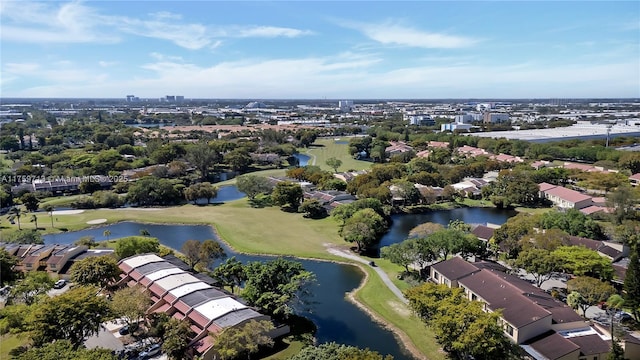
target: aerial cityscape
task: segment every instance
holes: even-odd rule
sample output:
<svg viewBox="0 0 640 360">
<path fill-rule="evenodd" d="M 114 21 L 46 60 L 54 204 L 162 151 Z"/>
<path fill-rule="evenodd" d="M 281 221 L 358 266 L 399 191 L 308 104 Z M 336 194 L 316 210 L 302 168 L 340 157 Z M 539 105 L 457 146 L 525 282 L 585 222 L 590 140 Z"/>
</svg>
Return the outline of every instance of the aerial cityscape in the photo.
<svg viewBox="0 0 640 360">
<path fill-rule="evenodd" d="M 421 2 L 3 1 L 0 10 L 0 359 L 36 360 L 195 359 L 335 360 L 446 359 L 606 360 L 640 359 L 640 9 L 637 2 Z"/>
</svg>

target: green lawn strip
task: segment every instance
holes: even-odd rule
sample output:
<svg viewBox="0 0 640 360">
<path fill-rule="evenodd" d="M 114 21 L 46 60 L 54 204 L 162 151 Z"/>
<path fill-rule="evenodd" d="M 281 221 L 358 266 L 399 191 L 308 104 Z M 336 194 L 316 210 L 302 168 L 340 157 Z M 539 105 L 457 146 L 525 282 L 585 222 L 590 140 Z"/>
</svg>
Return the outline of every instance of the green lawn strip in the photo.
<svg viewBox="0 0 640 360">
<path fill-rule="evenodd" d="M 517 207 L 514 209 L 518 212 L 522 212 L 534 215 L 545 213 L 550 211 L 554 209 L 550 208 L 537 208 L 521 207 Z"/>
<path fill-rule="evenodd" d="M 292 357 L 300 352 L 305 345 L 304 342 L 286 339 L 283 341 L 283 345 L 286 346 L 285 348 L 272 355 L 262 358 L 264 360 L 286 360 Z"/>
<path fill-rule="evenodd" d="M 353 169 L 354 170 L 361 170 L 370 168 L 373 163 L 354 159 L 348 152 L 348 144 L 337 144 L 335 138 L 320 138 L 312 146 L 306 149 L 300 149 L 300 152 L 311 156 L 309 163 L 311 166 L 315 155 L 315 165 L 318 166 L 324 170 L 333 171 L 333 169 L 326 165 L 326 160 L 329 158 L 334 157 L 342 161 L 342 165 L 338 169 L 339 172 Z M 341 140 L 348 141 L 348 138 L 341 138 Z"/>
<path fill-rule="evenodd" d="M 446 355 L 442 351 L 436 341 L 433 333 L 422 321 L 413 314 L 409 307 L 398 299 L 394 295 L 382 281 L 378 275 L 371 269 L 364 267 L 368 273 L 368 280 L 366 285 L 356 293 L 355 298 L 389 323 L 406 334 L 418 350 L 432 360 L 447 359 Z"/>
<path fill-rule="evenodd" d="M 285 175 L 286 171 L 286 169 L 270 169 L 268 170 L 262 170 L 249 173 L 251 175 L 262 176 L 266 177 L 268 176 L 281 177 Z M 235 178 L 224 181 L 215 183 L 213 185 L 218 187 L 223 186 L 232 185 L 236 183 L 236 178 Z"/>
<path fill-rule="evenodd" d="M 39 208 L 44 209 L 48 205 L 55 207 L 68 207 L 75 201 L 79 198 L 89 195 L 85 194 L 79 194 L 81 195 L 76 195 L 56 197 L 45 198 L 40 201 Z"/>
<path fill-rule="evenodd" d="M 30 342 L 27 336 L 20 337 L 16 334 L 9 334 L 7 335 L 2 335 L 0 338 L 0 359 L 9 359 L 10 357 L 9 355 L 10 351 L 20 346 L 26 345 Z"/>
</svg>

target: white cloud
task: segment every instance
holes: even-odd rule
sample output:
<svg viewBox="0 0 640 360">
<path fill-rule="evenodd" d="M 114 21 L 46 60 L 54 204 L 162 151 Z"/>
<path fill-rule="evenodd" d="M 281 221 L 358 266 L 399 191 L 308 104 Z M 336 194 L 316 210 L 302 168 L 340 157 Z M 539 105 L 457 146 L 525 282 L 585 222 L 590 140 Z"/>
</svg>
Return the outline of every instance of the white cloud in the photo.
<svg viewBox="0 0 640 360">
<path fill-rule="evenodd" d="M 110 67 L 114 66 L 118 64 L 118 62 L 114 61 L 104 61 L 100 60 L 102 61 L 98 61 L 98 65 L 102 67 Z"/>
<path fill-rule="evenodd" d="M 135 71 L 133 76 L 128 74 L 107 76 L 104 72 L 96 83 L 94 72 L 82 68 L 48 69 L 35 73 L 49 81 L 51 85 L 34 87 L 5 96 L 54 97 L 121 97 L 128 93 L 134 93 L 142 97 L 157 97 L 170 92 L 196 98 L 426 98 L 500 97 L 505 98 L 530 97 L 639 97 L 638 86 L 639 71 L 635 60 L 597 65 L 575 63 L 551 67 L 546 64 L 533 62 L 515 63 L 505 66 L 485 66 L 464 64 L 444 63 L 395 69 L 381 69 L 381 61 L 377 54 L 342 53 L 332 57 L 287 58 L 264 60 L 257 59 L 223 62 L 202 66 L 158 54 L 154 55 L 156 61 L 143 65 L 144 71 Z M 28 66 L 16 66 L 26 70 Z"/>
<path fill-rule="evenodd" d="M 236 37 L 267 37 L 265 38 L 284 37 L 293 38 L 313 34 L 309 31 L 296 29 L 283 27 L 263 26 L 256 26 L 252 27 L 240 28 L 237 33 Z"/>
<path fill-rule="evenodd" d="M 473 46 L 481 40 L 469 37 L 450 35 L 443 33 L 422 31 L 402 25 L 394 21 L 387 21 L 382 23 L 365 23 L 343 22 L 342 25 L 346 27 L 356 29 L 371 39 L 385 45 L 391 45 L 411 47 L 430 48 L 461 48 Z"/>
<path fill-rule="evenodd" d="M 169 41 L 181 47 L 191 50 L 206 48 L 213 49 L 221 44 L 220 38 L 231 37 L 258 37 L 265 38 L 284 37 L 291 38 L 312 34 L 310 31 L 284 27 L 266 26 L 243 26 L 235 25 L 227 27 L 186 22 L 182 20 L 182 15 L 168 12 L 149 13 L 147 18 L 141 18 L 101 14 L 97 10 L 79 2 L 59 3 L 40 3 L 25 1 L 8 1 L 1 4 L 0 11 L 0 35 L 3 40 L 9 41 L 48 44 L 53 43 L 84 43 L 88 42 L 107 43 L 120 42 L 123 34 L 130 34 Z"/>
</svg>

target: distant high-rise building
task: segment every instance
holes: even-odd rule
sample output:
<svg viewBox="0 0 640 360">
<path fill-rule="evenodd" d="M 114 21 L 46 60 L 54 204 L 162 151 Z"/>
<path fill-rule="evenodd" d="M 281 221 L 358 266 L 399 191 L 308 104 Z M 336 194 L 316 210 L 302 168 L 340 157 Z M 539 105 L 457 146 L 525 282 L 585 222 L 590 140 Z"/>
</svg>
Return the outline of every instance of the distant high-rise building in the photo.
<svg viewBox="0 0 640 360">
<path fill-rule="evenodd" d="M 139 98 L 134 95 L 126 95 L 126 102 L 135 102 L 139 101 Z"/>
<path fill-rule="evenodd" d="M 184 102 L 184 96 L 175 96 L 175 100 L 177 103 L 181 103 Z"/>
<path fill-rule="evenodd" d="M 176 96 L 172 95 L 166 95 L 165 100 L 168 102 L 175 102 L 176 100 Z"/>
<path fill-rule="evenodd" d="M 352 109 L 354 104 L 353 101 L 349 100 L 342 100 L 341 102 L 340 100 L 338 105 L 340 109 L 340 111 L 345 112 L 350 112 Z"/>
</svg>

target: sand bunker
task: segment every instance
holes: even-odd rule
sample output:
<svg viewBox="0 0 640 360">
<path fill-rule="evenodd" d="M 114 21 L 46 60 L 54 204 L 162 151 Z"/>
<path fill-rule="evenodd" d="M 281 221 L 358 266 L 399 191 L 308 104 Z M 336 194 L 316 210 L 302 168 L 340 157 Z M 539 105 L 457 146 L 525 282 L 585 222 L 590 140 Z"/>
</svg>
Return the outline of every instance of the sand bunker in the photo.
<svg viewBox="0 0 640 360">
<path fill-rule="evenodd" d="M 52 215 L 71 215 L 80 214 L 84 212 L 86 210 L 56 210 L 52 212 Z"/>
<path fill-rule="evenodd" d="M 101 218 L 103 219 L 96 219 L 88 221 L 85 223 L 93 225 L 94 224 L 99 224 L 107 222 L 107 219 Z"/>
</svg>

